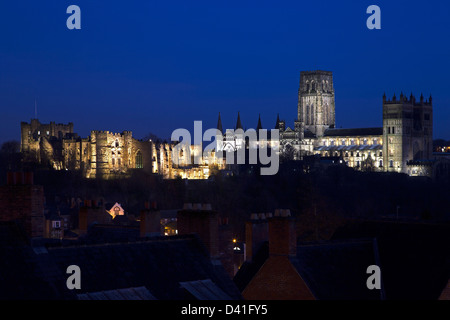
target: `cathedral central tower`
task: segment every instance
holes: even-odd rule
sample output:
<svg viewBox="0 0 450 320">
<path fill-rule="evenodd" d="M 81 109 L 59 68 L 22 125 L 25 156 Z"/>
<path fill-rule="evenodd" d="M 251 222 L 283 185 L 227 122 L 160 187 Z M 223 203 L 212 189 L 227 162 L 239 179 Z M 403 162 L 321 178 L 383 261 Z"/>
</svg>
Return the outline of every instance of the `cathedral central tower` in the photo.
<svg viewBox="0 0 450 320">
<path fill-rule="evenodd" d="M 325 131 L 329 128 L 335 128 L 335 97 L 332 72 L 324 71 L 303 71 L 300 75 L 300 82 L 298 96 L 298 121 L 304 124 L 304 128 L 310 131 L 318 137 L 323 136 Z"/>
</svg>

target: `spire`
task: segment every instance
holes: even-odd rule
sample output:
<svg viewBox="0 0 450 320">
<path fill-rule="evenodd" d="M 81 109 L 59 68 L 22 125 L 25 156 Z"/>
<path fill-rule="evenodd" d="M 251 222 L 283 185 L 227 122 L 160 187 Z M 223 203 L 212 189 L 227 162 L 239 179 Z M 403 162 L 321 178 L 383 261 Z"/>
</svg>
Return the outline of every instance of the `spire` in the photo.
<svg viewBox="0 0 450 320">
<path fill-rule="evenodd" d="M 238 111 L 238 116 L 236 126 L 236 130 L 239 129 L 243 129 L 241 122 L 240 115 L 240 114 Z"/>
<path fill-rule="evenodd" d="M 429 102 L 431 105 L 432 103 L 432 96 L 430 93 Z"/>
<path fill-rule="evenodd" d="M 279 125 L 280 120 L 279 115 L 280 114 L 277 114 L 277 118 L 276 122 L 275 129 L 279 129 L 280 128 Z"/>
<path fill-rule="evenodd" d="M 219 111 L 218 123 L 217 124 L 217 129 L 222 133 L 223 133 L 222 124 L 220 113 Z"/>
<path fill-rule="evenodd" d="M 256 129 L 259 133 L 259 130 L 263 129 L 262 128 L 260 114 L 259 115 L 258 124 Z"/>
<path fill-rule="evenodd" d="M 421 104 L 422 103 L 424 99 L 423 94 L 424 93 L 421 93 L 420 100 Z"/>
</svg>

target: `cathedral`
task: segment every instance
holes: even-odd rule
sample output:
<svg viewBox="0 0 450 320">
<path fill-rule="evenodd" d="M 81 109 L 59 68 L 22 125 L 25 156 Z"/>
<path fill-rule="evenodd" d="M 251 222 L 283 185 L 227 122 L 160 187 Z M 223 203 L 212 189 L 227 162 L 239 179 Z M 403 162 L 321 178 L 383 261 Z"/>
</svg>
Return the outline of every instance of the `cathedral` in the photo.
<svg viewBox="0 0 450 320">
<path fill-rule="evenodd" d="M 201 145 L 189 145 L 190 150 L 177 149 L 173 152 L 177 142 L 170 143 L 148 140 L 139 140 L 134 138 L 131 131 L 116 133 L 105 131 L 91 131 L 91 135 L 86 138 L 79 137 L 73 130 L 73 123 L 65 124 L 41 124 L 38 119 L 32 119 L 30 123 L 21 122 L 21 150 L 26 161 L 32 161 L 47 165 L 57 170 L 79 170 L 86 178 L 108 178 L 126 175 L 135 169 L 162 175 L 164 178 L 207 179 L 214 171 L 227 168 L 224 154 L 254 147 L 270 147 L 278 151 L 282 160 L 302 160 L 307 156 L 315 156 L 334 158 L 347 165 L 358 170 L 405 173 L 411 175 L 430 175 L 432 155 L 433 119 L 432 97 L 425 100 L 422 94 L 418 100 L 411 94 L 409 98 L 402 94 L 389 99 L 384 95 L 382 104 L 383 120 L 382 127 L 349 129 L 336 128 L 335 119 L 335 95 L 332 72 L 324 71 L 302 71 L 300 75 L 298 95 L 297 116 L 293 128 L 286 126 L 286 122 L 277 117 L 274 129 L 279 132 L 279 139 L 271 137 L 269 129 L 266 136 L 260 134 L 262 127 L 260 116 L 254 133 L 257 139 L 250 139 L 251 129 L 244 132 L 239 112 L 235 129 L 223 131 L 220 112 L 217 125 L 216 148 L 204 156 Z M 191 161 L 195 157 L 199 158 L 200 162 Z"/>
<path fill-rule="evenodd" d="M 293 128 L 286 126 L 286 122 L 277 117 L 275 127 L 279 132 L 279 142 L 277 146 L 281 157 L 288 160 L 303 160 L 305 156 L 317 155 L 323 157 L 332 157 L 337 158 L 348 166 L 360 170 L 384 172 L 397 172 L 412 175 L 430 175 L 432 155 L 433 119 L 432 97 L 425 100 L 422 94 L 418 101 L 411 93 L 409 98 L 402 93 L 398 99 L 395 95 L 390 100 L 384 94 L 382 107 L 383 117 L 382 127 L 368 128 L 336 128 L 335 119 L 335 95 L 332 72 L 326 71 L 301 71 L 300 76 L 300 81 L 298 93 L 297 118 Z M 218 151 L 233 151 L 247 146 L 244 138 L 227 131 L 223 136 L 223 140 L 218 147 Z M 236 128 L 243 129 L 239 113 Z M 222 125 L 219 113 L 218 130 L 222 132 Z M 262 129 L 260 118 L 256 130 Z"/>
</svg>

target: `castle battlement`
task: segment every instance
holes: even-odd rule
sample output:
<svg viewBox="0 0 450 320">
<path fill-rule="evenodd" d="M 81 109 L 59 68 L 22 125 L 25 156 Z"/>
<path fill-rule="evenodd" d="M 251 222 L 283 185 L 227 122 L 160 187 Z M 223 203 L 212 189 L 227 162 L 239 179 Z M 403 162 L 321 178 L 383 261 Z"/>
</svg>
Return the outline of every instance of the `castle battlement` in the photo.
<svg viewBox="0 0 450 320">
<path fill-rule="evenodd" d="M 386 94 L 384 94 L 383 99 L 383 103 L 386 104 L 407 104 L 415 106 L 432 106 L 432 96 L 430 95 L 429 99 L 425 100 L 424 99 L 423 94 L 421 94 L 420 100 L 416 100 L 415 96 L 411 94 L 409 98 L 401 93 L 399 98 L 397 98 L 395 92 L 393 96 L 391 99 L 387 99 Z"/>
</svg>

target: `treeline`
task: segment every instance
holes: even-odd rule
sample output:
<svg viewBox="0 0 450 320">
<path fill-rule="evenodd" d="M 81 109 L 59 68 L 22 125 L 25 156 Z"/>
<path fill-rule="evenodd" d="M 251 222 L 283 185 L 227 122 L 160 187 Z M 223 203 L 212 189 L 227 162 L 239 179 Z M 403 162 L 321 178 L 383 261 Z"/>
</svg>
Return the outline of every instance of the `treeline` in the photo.
<svg viewBox="0 0 450 320">
<path fill-rule="evenodd" d="M 146 201 L 156 201 L 160 209 L 181 209 L 184 202 L 199 203 L 208 203 L 224 217 L 228 217 L 235 236 L 243 238 L 244 232 L 244 223 L 252 213 L 262 213 L 273 212 L 278 208 L 291 210 L 292 215 L 298 218 L 298 227 L 306 240 L 313 240 L 327 239 L 337 227 L 349 218 L 367 218 L 374 219 L 382 217 L 403 218 L 422 220 L 450 220 L 450 178 L 435 181 L 428 178 L 409 177 L 403 174 L 360 172 L 342 165 L 332 166 L 305 174 L 301 162 L 289 161 L 280 166 L 278 174 L 271 176 L 262 176 L 253 167 L 243 167 L 238 176 L 223 176 L 220 172 L 209 180 L 164 180 L 161 176 L 148 174 L 139 170 L 133 171 L 130 177 L 111 180 L 87 179 L 77 172 L 51 170 L 37 167 L 31 168 L 35 173 L 35 183 L 44 186 L 47 205 L 54 205 L 56 201 L 69 202 L 73 199 L 96 199 L 103 198 L 105 202 L 120 202 L 129 214 L 139 214 Z M 5 183 L 7 171 L 20 170 L 20 155 L 17 151 L 17 145 L 9 144 L 0 148 L 1 184 Z"/>
</svg>

